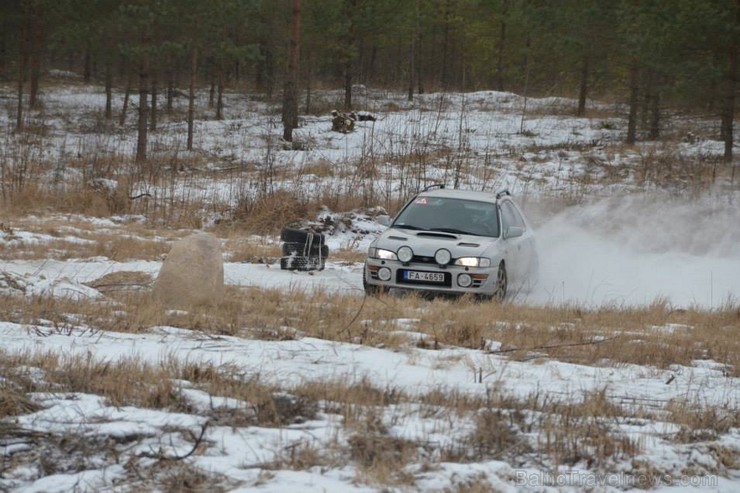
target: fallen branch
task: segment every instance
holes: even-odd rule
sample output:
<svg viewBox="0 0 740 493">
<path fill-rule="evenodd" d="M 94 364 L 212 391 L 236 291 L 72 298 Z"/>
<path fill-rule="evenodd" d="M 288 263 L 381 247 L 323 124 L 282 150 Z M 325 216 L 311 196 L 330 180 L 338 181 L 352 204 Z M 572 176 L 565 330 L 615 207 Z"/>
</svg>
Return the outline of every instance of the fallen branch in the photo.
<svg viewBox="0 0 740 493">
<path fill-rule="evenodd" d="M 199 436 L 196 438 L 192 448 L 189 452 L 183 455 L 168 456 L 164 454 L 161 450 L 155 454 L 156 453 L 143 453 L 142 456 L 144 457 L 156 459 L 162 461 L 178 461 L 183 460 L 193 455 L 198 448 L 202 442 L 206 432 L 209 422 L 210 421 L 206 421 L 202 427 Z"/>
<path fill-rule="evenodd" d="M 488 354 L 498 354 L 509 353 L 519 351 L 534 351 L 567 347 L 574 347 L 591 345 L 595 345 L 611 341 L 617 339 L 619 335 L 608 338 L 575 343 L 569 343 L 528 347 L 505 348 L 507 349 L 489 350 L 485 352 Z"/>
</svg>

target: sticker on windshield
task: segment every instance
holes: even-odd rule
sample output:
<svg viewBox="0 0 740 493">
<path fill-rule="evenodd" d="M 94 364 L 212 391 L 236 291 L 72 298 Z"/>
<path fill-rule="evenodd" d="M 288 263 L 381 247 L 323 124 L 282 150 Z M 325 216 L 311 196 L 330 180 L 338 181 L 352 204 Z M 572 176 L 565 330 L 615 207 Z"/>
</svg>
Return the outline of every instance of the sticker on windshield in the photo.
<svg viewBox="0 0 740 493">
<path fill-rule="evenodd" d="M 418 198 L 413 202 L 416 204 L 420 204 L 424 205 L 428 204 L 427 198 L 425 197 L 420 197 L 422 198 Z"/>
</svg>

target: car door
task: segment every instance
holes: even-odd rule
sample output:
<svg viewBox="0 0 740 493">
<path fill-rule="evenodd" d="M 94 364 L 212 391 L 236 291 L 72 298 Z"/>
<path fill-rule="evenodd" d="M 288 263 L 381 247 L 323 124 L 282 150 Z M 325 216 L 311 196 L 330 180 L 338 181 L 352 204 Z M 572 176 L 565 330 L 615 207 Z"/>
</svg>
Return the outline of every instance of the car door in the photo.
<svg viewBox="0 0 740 493">
<path fill-rule="evenodd" d="M 528 225 L 521 212 L 514 202 L 507 202 L 511 209 L 511 213 L 514 217 L 515 225 L 524 229 L 518 245 L 519 247 L 521 266 L 520 266 L 523 277 L 522 282 L 536 282 L 538 263 L 534 233 Z"/>
<path fill-rule="evenodd" d="M 502 224 L 501 237 L 503 242 L 507 266 L 507 271 L 510 284 L 517 286 L 522 282 L 526 269 L 527 258 L 526 235 L 526 227 L 514 205 L 509 200 L 504 200 L 499 203 Z"/>
</svg>

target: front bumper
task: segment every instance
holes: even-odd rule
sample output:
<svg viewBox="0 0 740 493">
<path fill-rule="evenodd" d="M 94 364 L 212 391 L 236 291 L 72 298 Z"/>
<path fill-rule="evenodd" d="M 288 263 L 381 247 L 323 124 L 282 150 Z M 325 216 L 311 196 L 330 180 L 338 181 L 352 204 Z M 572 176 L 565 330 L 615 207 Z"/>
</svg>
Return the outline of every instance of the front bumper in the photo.
<svg viewBox="0 0 740 493">
<path fill-rule="evenodd" d="M 407 289 L 439 293 L 492 295 L 495 291 L 496 270 L 497 266 L 484 268 L 478 267 L 468 267 L 453 265 L 440 266 L 436 264 L 411 262 L 405 263 L 395 260 L 384 260 L 372 258 L 366 258 L 364 278 L 367 284 L 388 289 Z"/>
</svg>

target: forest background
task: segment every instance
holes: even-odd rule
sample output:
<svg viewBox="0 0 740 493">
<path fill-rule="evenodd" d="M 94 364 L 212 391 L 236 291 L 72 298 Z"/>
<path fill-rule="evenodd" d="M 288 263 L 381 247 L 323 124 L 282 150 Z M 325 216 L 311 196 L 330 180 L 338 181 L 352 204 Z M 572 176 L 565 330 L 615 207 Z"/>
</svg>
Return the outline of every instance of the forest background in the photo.
<svg viewBox="0 0 740 493">
<path fill-rule="evenodd" d="M 740 24 L 740 0 L 641 0 L 371 0 L 156 0 L 4 0 L 0 5 L 0 81 L 17 81 L 16 129 L 24 127 L 24 112 L 39 105 L 39 82 L 48 67 L 62 66 L 106 87 L 105 119 L 114 119 L 111 100 L 114 85 L 152 104 L 139 104 L 139 142 L 137 160 L 146 158 L 146 128 L 156 128 L 158 94 L 167 93 L 165 111 L 171 111 L 178 87 L 191 86 L 188 149 L 192 148 L 194 88 L 210 85 L 210 102 L 216 109 L 216 119 L 222 118 L 223 91 L 227 89 L 263 94 L 269 99 L 292 96 L 296 110 L 308 115 L 327 110 L 312 103 L 312 91 L 344 86 L 344 110 L 354 109 L 353 86 L 406 90 L 409 100 L 424 92 L 498 90 L 534 97 L 557 96 L 577 98 L 576 115 L 585 116 L 590 98 L 625 103 L 627 123 L 626 143 L 659 139 L 666 112 L 717 118 L 718 138 L 724 142 L 724 160 L 732 161 Z M 286 125 L 297 126 L 295 116 Z"/>
</svg>

